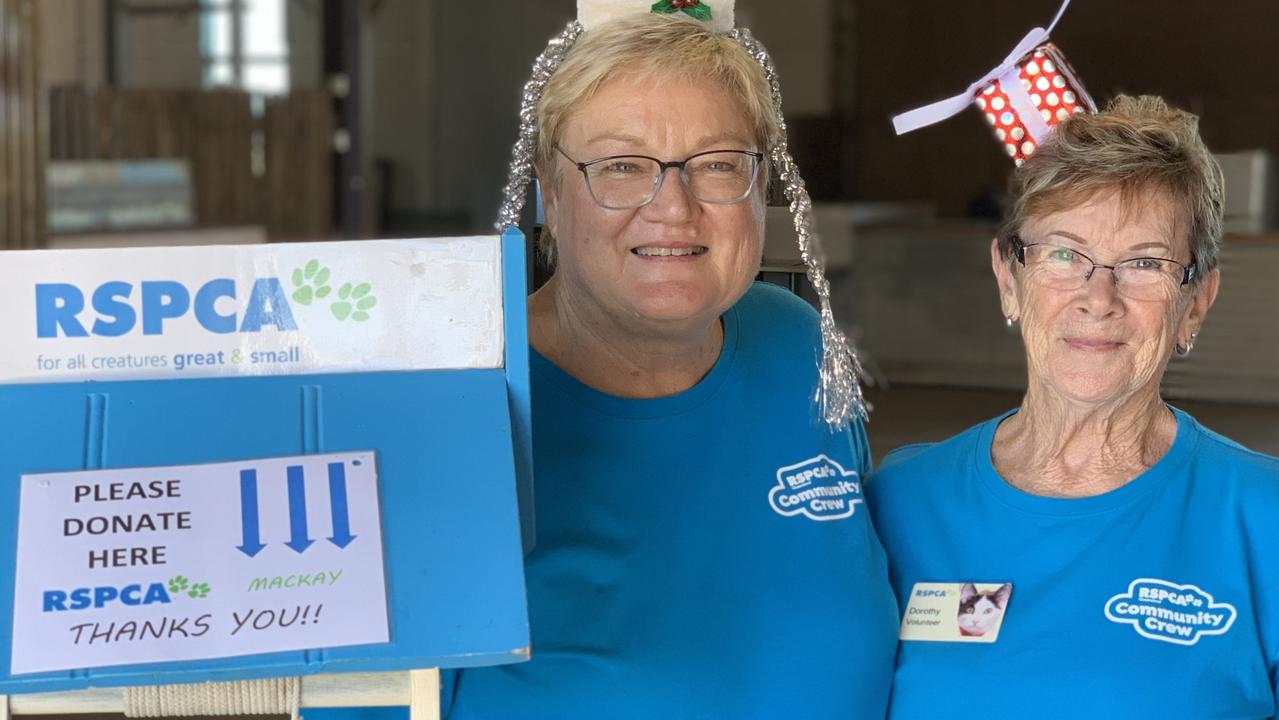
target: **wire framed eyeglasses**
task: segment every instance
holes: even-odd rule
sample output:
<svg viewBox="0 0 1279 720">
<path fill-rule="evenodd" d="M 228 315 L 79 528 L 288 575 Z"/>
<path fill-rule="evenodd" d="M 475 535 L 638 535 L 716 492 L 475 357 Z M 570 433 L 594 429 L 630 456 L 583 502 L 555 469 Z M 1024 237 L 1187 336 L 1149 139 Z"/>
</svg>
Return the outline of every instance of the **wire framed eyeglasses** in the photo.
<svg viewBox="0 0 1279 720">
<path fill-rule="evenodd" d="M 1169 290 L 1188 285 L 1197 275 L 1197 266 L 1194 260 L 1188 265 L 1167 258 L 1147 257 L 1128 258 L 1112 265 L 1102 264 L 1077 249 L 1051 243 L 1026 243 L 1015 234 L 1011 239 L 1017 260 L 1028 270 L 1034 270 L 1036 279 L 1048 287 L 1059 290 L 1075 290 L 1087 283 L 1098 268 L 1109 269 L 1118 292 L 1125 297 L 1137 300 L 1157 300 L 1166 297 Z"/>
<path fill-rule="evenodd" d="M 698 202 L 721 205 L 737 203 L 748 197 L 755 184 L 762 163 L 763 153 L 743 150 L 713 150 L 695 154 L 681 161 L 665 161 L 644 155 L 619 155 L 578 162 L 557 145 L 556 149 L 582 173 L 589 193 L 598 205 L 607 209 L 634 209 L 651 203 L 659 192 L 669 168 L 677 168 L 682 184 Z"/>
</svg>

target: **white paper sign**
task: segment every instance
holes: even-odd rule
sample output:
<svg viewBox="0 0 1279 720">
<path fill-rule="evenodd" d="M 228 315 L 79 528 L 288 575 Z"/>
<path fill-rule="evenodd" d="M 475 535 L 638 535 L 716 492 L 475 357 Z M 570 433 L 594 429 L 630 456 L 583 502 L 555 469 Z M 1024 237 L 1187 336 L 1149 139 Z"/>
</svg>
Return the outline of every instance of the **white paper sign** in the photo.
<svg viewBox="0 0 1279 720">
<path fill-rule="evenodd" d="M 11 662 L 13 674 L 138 663 L 227 657 L 268 652 L 385 642 L 389 640 L 375 458 L 371 451 L 200 465 L 23 475 L 21 484 Z"/>
<path fill-rule="evenodd" d="M 329 372 L 501 367 L 503 360 L 501 238 L 494 236 L 413 240 L 234 246 L 32 251 L 8 252 L 0 266 L 0 333 L 6 348 L 0 355 L 0 383 L 24 383 L 307 374 Z"/>
</svg>

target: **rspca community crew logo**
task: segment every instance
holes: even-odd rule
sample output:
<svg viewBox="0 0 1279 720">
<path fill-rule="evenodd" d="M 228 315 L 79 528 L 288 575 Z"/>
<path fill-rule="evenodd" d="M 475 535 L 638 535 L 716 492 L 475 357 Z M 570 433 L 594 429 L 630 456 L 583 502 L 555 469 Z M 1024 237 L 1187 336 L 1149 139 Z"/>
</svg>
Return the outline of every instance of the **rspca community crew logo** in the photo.
<svg viewBox="0 0 1279 720">
<path fill-rule="evenodd" d="M 1180 585 L 1157 579 L 1140 578 L 1132 581 L 1127 591 L 1110 598 L 1105 607 L 1105 616 L 1113 622 L 1132 625 L 1135 631 L 1145 638 L 1183 645 L 1195 645 L 1201 636 L 1223 634 L 1232 626 L 1237 614 L 1232 604 L 1215 602 L 1212 595 L 1193 585 Z"/>
<path fill-rule="evenodd" d="M 812 520 L 823 521 L 846 518 L 853 515 L 857 505 L 864 502 L 858 472 L 846 470 L 838 463 L 823 454 L 800 463 L 779 468 L 776 473 L 777 484 L 770 490 L 769 501 L 773 510 L 783 516 L 803 515 Z"/>
</svg>

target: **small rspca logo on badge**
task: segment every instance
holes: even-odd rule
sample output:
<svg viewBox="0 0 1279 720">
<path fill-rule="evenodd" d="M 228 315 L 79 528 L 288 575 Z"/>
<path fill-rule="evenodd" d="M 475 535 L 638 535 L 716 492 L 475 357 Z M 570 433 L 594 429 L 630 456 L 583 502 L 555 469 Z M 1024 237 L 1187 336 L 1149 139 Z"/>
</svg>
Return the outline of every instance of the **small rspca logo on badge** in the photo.
<svg viewBox="0 0 1279 720">
<path fill-rule="evenodd" d="M 1230 604 L 1216 602 L 1212 595 L 1193 585 L 1180 585 L 1157 579 L 1139 578 L 1130 583 L 1127 592 L 1116 595 L 1107 602 L 1104 609 L 1106 617 L 1113 622 L 1132 625 L 1135 631 L 1145 638 L 1183 645 L 1195 645 L 1202 635 L 1223 635 L 1232 625 L 1236 617 L 1236 609 Z"/>
<path fill-rule="evenodd" d="M 853 516 L 857 504 L 863 503 L 860 478 L 857 472 L 845 470 L 841 465 L 823 454 L 800 463 L 779 468 L 776 474 L 777 484 L 769 492 L 769 502 L 774 511 L 783 516 L 803 515 L 812 520 L 821 521 L 840 519 Z"/>
</svg>

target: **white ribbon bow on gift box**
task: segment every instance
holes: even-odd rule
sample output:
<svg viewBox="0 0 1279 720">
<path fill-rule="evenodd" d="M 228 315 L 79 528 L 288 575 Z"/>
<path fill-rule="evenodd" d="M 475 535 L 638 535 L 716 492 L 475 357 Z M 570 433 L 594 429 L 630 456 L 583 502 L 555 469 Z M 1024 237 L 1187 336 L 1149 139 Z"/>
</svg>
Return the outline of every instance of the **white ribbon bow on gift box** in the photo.
<svg viewBox="0 0 1279 720">
<path fill-rule="evenodd" d="M 973 100 L 976 94 L 991 81 L 998 80 L 1005 92 L 1012 90 L 1010 96 L 1023 89 L 1017 79 L 1018 61 L 1045 41 L 1070 4 L 1070 0 L 1063 0 L 1054 18 L 1047 29 L 1036 27 L 1029 31 L 1001 63 L 974 82 L 963 92 L 946 99 L 894 116 L 893 125 L 898 135 L 945 120 L 963 111 Z M 1025 114 L 1022 118 L 1028 132 L 1038 142 L 1047 135 L 1048 128 L 1037 111 Z"/>
</svg>

